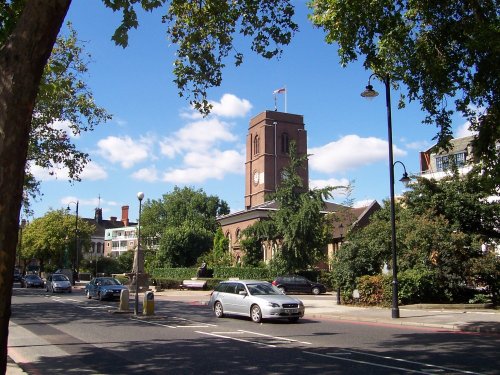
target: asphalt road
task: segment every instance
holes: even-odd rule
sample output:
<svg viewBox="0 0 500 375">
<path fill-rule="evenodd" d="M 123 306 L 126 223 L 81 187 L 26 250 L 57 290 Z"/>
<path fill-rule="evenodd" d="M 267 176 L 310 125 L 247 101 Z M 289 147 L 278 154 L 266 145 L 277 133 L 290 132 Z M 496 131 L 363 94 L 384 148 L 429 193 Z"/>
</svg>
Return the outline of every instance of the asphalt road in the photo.
<svg viewBox="0 0 500 375">
<path fill-rule="evenodd" d="M 216 318 L 206 306 L 187 299 L 155 299 L 155 316 L 137 318 L 130 314 L 116 314 L 118 303 L 86 299 L 81 289 L 69 294 L 51 294 L 41 290 L 15 288 L 12 300 L 12 311 L 8 352 L 28 374 L 232 374 L 410 374 L 500 374 L 499 358 L 500 337 L 496 335 L 450 332 L 435 329 L 320 319 L 305 318 L 294 324 L 285 321 L 256 324 L 245 318 Z"/>
</svg>

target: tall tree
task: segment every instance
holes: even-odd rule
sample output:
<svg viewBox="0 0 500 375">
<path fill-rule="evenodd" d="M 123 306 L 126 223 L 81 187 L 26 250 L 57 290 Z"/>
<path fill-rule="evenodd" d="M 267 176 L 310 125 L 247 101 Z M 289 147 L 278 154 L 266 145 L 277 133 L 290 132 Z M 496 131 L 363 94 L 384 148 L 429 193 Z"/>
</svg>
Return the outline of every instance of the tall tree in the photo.
<svg viewBox="0 0 500 375">
<path fill-rule="evenodd" d="M 306 269 L 315 265 L 321 258 L 325 249 L 331 238 L 331 230 L 329 224 L 329 217 L 320 212 L 324 209 L 326 199 L 330 198 L 332 191 L 336 188 L 330 186 L 325 188 L 308 190 L 304 188 L 304 183 L 298 172 L 304 167 L 307 155 L 298 156 L 295 142 L 290 142 L 290 163 L 283 169 L 281 182 L 276 192 L 272 197 L 277 203 L 279 209 L 270 215 L 269 220 L 258 222 L 243 231 L 244 237 L 253 237 L 262 241 L 266 241 L 278 247 L 280 250 L 273 260 L 272 270 L 279 273 L 289 273 Z"/>
<path fill-rule="evenodd" d="M 102 108 L 96 105 L 91 91 L 84 79 L 88 69 L 89 55 L 85 53 L 84 46 L 78 39 L 76 32 L 68 22 L 67 27 L 68 31 L 67 35 L 58 37 L 44 71 L 40 85 L 32 118 L 26 170 L 25 197 L 25 209 L 29 206 L 28 196 L 34 198 L 40 193 L 38 189 L 39 184 L 29 169 L 35 165 L 46 169 L 51 173 L 62 166 L 66 167 L 69 181 L 79 181 L 81 172 L 89 160 L 89 155 L 78 150 L 71 140 L 70 135 L 79 135 L 83 132 L 91 131 L 99 124 L 112 117 Z"/>
<path fill-rule="evenodd" d="M 326 32 L 325 42 L 337 45 L 342 66 L 363 57 L 363 65 L 374 72 L 383 80 L 388 76 L 393 85 L 406 88 L 407 94 L 401 96 L 400 105 L 407 101 L 419 101 L 423 111 L 427 114 L 423 123 L 437 125 L 439 145 L 445 146 L 452 136 L 451 119 L 455 110 L 470 121 L 470 129 L 479 132 L 473 147 L 483 162 L 483 167 L 490 175 L 500 176 L 498 146 L 500 138 L 500 47 L 499 0 L 430 1 L 426 0 L 376 0 L 367 2 L 363 0 L 311 0 L 309 6 L 313 11 L 311 21 Z"/>
<path fill-rule="evenodd" d="M 76 263 L 76 235 L 78 235 L 78 241 L 81 247 L 88 247 L 90 244 L 90 239 L 95 230 L 95 226 L 83 220 L 78 219 L 78 233 L 76 233 L 75 218 L 64 210 L 58 210 L 56 211 L 50 211 L 42 217 L 34 220 L 28 225 L 23 230 L 21 258 L 26 260 L 37 259 L 41 266 L 42 272 L 47 262 L 51 264 L 53 268 L 62 268 Z M 65 256 L 67 259 L 68 264 L 64 264 Z"/>
<path fill-rule="evenodd" d="M 422 214 L 430 212 L 436 216 L 444 216 L 453 229 L 461 231 L 468 234 L 481 236 L 484 240 L 497 242 L 500 238 L 500 206 L 496 200 L 490 199 L 494 192 L 488 195 L 489 190 L 484 188 L 485 178 L 474 173 L 461 176 L 456 173 L 438 181 L 431 179 L 419 178 L 418 183 L 414 184 L 411 190 L 405 193 L 405 205 L 415 214 Z"/>
<path fill-rule="evenodd" d="M 15 0 L 7 1 L 0 1 L 0 166 L 0 194 L 3 198 L 0 207 L 0 341 L 0 371 L 6 371 L 8 329 L 13 276 L 11 271 L 14 267 L 18 225 L 32 116 L 36 97 L 43 71 L 72 0 Z M 282 45 L 288 44 L 297 26 L 292 20 L 294 12 L 289 0 L 240 0 L 228 2 L 220 0 L 198 1 L 136 0 L 110 1 L 102 0 L 105 5 L 115 11 L 122 11 L 123 18 L 113 37 L 116 43 L 124 47 L 128 44 L 128 30 L 138 27 L 136 7 L 140 6 L 145 12 L 163 6 L 167 7 L 163 21 L 168 23 L 167 33 L 178 48 L 174 71 L 180 96 L 187 94 L 198 109 L 206 114 L 210 109 L 205 92 L 210 87 L 220 85 L 226 58 L 234 50 L 233 39 L 237 32 L 252 39 L 252 50 L 269 59 L 280 54 Z M 243 61 L 242 52 L 236 52 L 234 58 L 237 65 Z"/>
<path fill-rule="evenodd" d="M 148 200 L 143 206 L 141 217 L 142 224 L 141 229 L 142 239 L 153 239 L 159 246 L 153 263 L 157 266 L 190 266 L 194 265 L 199 256 L 211 249 L 215 233 L 219 228 L 216 220 L 217 216 L 229 213 L 229 209 L 227 203 L 216 196 L 208 196 L 202 189 L 196 190 L 189 187 L 180 188 L 175 186 L 173 192 L 163 195 L 161 200 Z"/>
</svg>

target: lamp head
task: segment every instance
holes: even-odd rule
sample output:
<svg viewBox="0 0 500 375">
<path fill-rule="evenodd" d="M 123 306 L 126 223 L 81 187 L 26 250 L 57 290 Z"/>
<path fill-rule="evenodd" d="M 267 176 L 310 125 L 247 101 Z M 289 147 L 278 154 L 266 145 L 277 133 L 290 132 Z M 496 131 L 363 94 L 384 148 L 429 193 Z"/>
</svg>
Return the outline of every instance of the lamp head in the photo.
<svg viewBox="0 0 500 375">
<path fill-rule="evenodd" d="M 137 192 L 137 197 L 139 201 L 142 201 L 144 197 L 144 193 L 143 192 L 139 192 L 138 194 Z"/>
<path fill-rule="evenodd" d="M 401 179 L 400 178 L 400 182 L 402 182 L 403 183 L 405 187 L 409 187 L 408 186 L 411 180 L 407 173 L 405 171 Z"/>
<path fill-rule="evenodd" d="M 361 94 L 362 97 L 369 99 L 373 98 L 379 95 L 379 93 L 372 88 L 374 87 L 370 84 L 368 84 L 365 89 Z"/>
</svg>

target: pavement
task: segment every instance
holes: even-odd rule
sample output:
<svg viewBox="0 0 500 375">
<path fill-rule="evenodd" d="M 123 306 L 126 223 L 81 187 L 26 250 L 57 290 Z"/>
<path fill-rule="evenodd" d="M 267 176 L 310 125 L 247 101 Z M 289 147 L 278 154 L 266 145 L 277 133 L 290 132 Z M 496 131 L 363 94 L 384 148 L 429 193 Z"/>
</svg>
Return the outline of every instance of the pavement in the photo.
<svg viewBox="0 0 500 375">
<path fill-rule="evenodd" d="M 306 309 L 305 317 L 311 319 L 321 319 L 350 321 L 407 326 L 424 327 L 448 331 L 469 332 L 480 334 L 500 334 L 500 309 L 492 309 L 482 305 L 448 304 L 426 304 L 399 306 L 399 318 L 392 318 L 392 308 L 363 307 L 348 305 L 337 305 L 335 293 L 328 293 L 317 296 L 307 295 L 296 296 L 304 301 Z M 210 297 L 210 291 L 180 290 L 154 291 L 155 300 L 176 300 L 195 304 L 206 305 Z M 9 356 L 6 375 L 17 375 L 26 374 Z M 83 286 L 75 286 L 76 290 Z"/>
</svg>

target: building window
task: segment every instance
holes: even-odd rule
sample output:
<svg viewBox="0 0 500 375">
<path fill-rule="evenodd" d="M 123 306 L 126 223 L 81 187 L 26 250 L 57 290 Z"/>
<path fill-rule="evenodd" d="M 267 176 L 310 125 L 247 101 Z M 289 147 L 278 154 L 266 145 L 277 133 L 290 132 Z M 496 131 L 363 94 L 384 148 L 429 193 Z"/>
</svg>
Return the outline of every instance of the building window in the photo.
<svg viewBox="0 0 500 375">
<path fill-rule="evenodd" d="M 255 155 L 259 154 L 260 143 L 260 139 L 258 135 L 255 135 L 253 143 L 254 152 L 254 156 Z"/>
<path fill-rule="evenodd" d="M 458 167 L 462 167 L 465 165 L 466 159 L 466 153 L 464 152 L 459 153 L 455 154 L 455 162 L 457 166 Z"/>
<path fill-rule="evenodd" d="M 452 164 L 455 164 L 456 167 L 462 167 L 465 165 L 466 159 L 466 153 L 465 151 L 452 155 L 447 155 L 439 157 L 436 157 L 436 167 L 437 171 L 445 171 L 449 169 Z"/>
<path fill-rule="evenodd" d="M 289 136 L 287 133 L 283 133 L 281 137 L 281 149 L 282 153 L 288 154 L 289 152 Z"/>
</svg>

